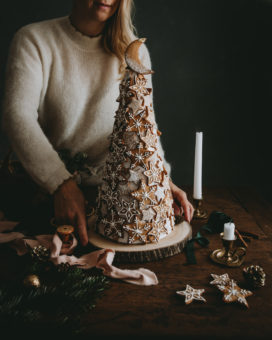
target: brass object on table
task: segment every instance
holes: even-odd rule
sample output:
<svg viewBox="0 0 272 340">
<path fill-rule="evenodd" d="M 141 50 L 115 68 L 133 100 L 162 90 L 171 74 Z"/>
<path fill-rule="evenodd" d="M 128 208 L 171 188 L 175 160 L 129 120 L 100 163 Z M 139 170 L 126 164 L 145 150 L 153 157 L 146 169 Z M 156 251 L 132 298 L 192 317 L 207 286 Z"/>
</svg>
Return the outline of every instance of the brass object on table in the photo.
<svg viewBox="0 0 272 340">
<path fill-rule="evenodd" d="M 24 278 L 23 283 L 26 287 L 32 287 L 39 288 L 41 285 L 39 277 L 37 275 L 31 274 L 32 275 L 28 275 Z"/>
<path fill-rule="evenodd" d="M 193 199 L 193 205 L 195 209 L 193 217 L 195 219 L 206 219 L 208 216 L 207 210 L 203 209 L 203 198 L 201 199 Z"/>
<path fill-rule="evenodd" d="M 71 241 L 74 230 L 74 227 L 70 225 L 62 225 L 57 228 L 57 232 L 59 236 L 63 242 L 63 243 L 67 243 Z"/>
<path fill-rule="evenodd" d="M 235 244 L 235 240 L 225 240 L 223 237 L 224 233 L 220 233 L 220 236 L 223 244 L 223 248 L 222 249 L 218 249 L 212 252 L 210 256 L 211 260 L 219 264 L 221 264 L 230 267 L 239 267 L 244 261 L 246 253 L 246 248 L 242 247 L 236 247 Z"/>
</svg>

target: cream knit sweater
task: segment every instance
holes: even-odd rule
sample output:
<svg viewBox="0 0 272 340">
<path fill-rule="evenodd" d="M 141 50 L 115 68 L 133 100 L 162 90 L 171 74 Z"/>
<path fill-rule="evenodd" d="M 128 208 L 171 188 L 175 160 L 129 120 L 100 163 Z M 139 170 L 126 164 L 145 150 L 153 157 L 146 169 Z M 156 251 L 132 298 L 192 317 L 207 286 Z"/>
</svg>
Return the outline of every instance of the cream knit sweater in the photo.
<svg viewBox="0 0 272 340">
<path fill-rule="evenodd" d="M 112 132 L 115 112 L 118 106 L 116 100 L 119 94 L 119 85 L 120 79 L 118 58 L 105 52 L 101 43 L 101 36 L 92 38 L 84 35 L 77 31 L 71 24 L 68 16 L 40 22 L 25 26 L 16 33 L 11 43 L 6 74 L 6 84 L 3 115 L 3 127 L 7 134 L 11 145 L 26 170 L 37 183 L 50 193 L 54 192 L 60 184 L 71 176 L 55 150 L 68 149 L 74 154 L 79 151 L 87 153 L 90 163 L 89 168 L 92 174 L 86 181 L 86 185 L 97 185 L 101 182 L 103 165 L 106 159 L 109 143 L 108 137 Z M 141 59 L 147 67 L 151 67 L 149 53 L 143 46 Z M 170 173 L 170 165 L 165 162 L 166 170 Z M 148 87 L 152 86 L 150 76 Z M 162 147 L 160 151 L 164 159 Z"/>
</svg>

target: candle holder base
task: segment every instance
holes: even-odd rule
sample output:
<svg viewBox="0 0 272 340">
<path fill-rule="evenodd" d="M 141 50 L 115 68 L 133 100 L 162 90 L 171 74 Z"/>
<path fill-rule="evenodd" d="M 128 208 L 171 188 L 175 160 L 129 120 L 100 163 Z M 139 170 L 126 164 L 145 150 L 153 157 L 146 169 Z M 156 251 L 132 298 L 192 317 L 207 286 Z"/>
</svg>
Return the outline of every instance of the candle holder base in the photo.
<svg viewBox="0 0 272 340">
<path fill-rule="evenodd" d="M 242 247 L 235 247 L 235 240 L 224 240 L 223 237 L 223 233 L 220 234 L 222 240 L 223 246 L 225 248 L 215 250 L 212 252 L 210 256 L 211 260 L 219 264 L 229 267 L 239 267 L 244 261 L 246 253 L 246 248 Z"/>
<path fill-rule="evenodd" d="M 207 211 L 202 208 L 203 203 L 203 199 L 193 199 L 194 207 L 195 209 L 193 217 L 195 219 L 205 219 L 209 216 L 208 215 Z"/>
</svg>

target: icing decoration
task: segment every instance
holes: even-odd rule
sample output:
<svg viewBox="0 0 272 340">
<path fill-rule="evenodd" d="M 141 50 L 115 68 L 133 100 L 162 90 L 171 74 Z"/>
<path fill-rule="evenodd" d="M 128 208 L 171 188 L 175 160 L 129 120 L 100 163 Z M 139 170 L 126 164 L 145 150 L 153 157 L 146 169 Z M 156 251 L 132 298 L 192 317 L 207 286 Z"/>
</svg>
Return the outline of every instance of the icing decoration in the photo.
<svg viewBox="0 0 272 340">
<path fill-rule="evenodd" d="M 156 198 L 154 193 L 156 189 L 154 186 L 150 187 L 145 184 L 144 181 L 141 181 L 141 187 L 137 190 L 131 193 L 131 195 L 135 197 L 138 201 L 139 200 L 142 205 L 146 206 L 153 205 L 157 204 Z"/>
<path fill-rule="evenodd" d="M 165 190 L 163 186 L 161 187 L 162 186 L 157 186 L 155 194 L 157 198 L 158 202 L 160 202 L 164 199 L 165 195 Z"/>
<path fill-rule="evenodd" d="M 107 203 L 108 210 L 109 209 L 110 209 L 115 205 L 120 205 L 120 203 L 118 199 L 118 197 L 120 194 L 121 193 L 117 190 L 118 191 L 113 191 L 110 187 L 105 193 L 101 193 L 101 197 L 99 197 Z"/>
<path fill-rule="evenodd" d="M 228 284 L 230 280 L 229 275 L 226 273 L 221 275 L 211 274 L 211 275 L 213 279 L 214 280 L 209 283 L 212 285 L 219 285 L 224 286 Z"/>
<path fill-rule="evenodd" d="M 138 166 L 143 166 L 145 170 L 146 168 L 146 160 L 154 153 L 146 150 L 141 150 L 137 149 L 135 150 L 126 152 L 126 153 L 130 158 L 132 163 L 131 167 L 132 169 Z"/>
<path fill-rule="evenodd" d="M 159 242 L 160 236 L 160 232 L 157 227 L 156 225 L 155 225 L 148 234 L 148 238 L 150 241 L 150 242 L 154 243 L 152 242 L 157 242 L 155 243 Z"/>
<path fill-rule="evenodd" d="M 129 243 L 135 243 L 135 241 L 139 241 L 142 243 L 146 243 L 147 239 L 147 234 L 151 227 L 148 223 L 141 221 L 137 218 L 136 218 L 134 223 L 124 226 L 124 230 L 125 230 L 128 232 L 129 236 Z"/>
<path fill-rule="evenodd" d="M 115 167 L 111 164 L 107 163 L 106 166 L 106 172 L 103 178 L 103 179 L 107 181 L 112 189 L 114 189 L 118 183 L 120 174 L 119 173 L 121 169 L 121 167 L 122 166 L 118 165 Z"/>
<path fill-rule="evenodd" d="M 150 147 L 152 150 L 155 149 L 157 142 L 157 136 L 150 131 L 152 130 L 148 130 L 146 133 L 146 136 L 141 136 L 141 139 L 145 142 L 146 146 L 146 147 L 149 151 Z"/>
<path fill-rule="evenodd" d="M 191 286 L 187 284 L 186 286 L 186 290 L 180 291 L 175 292 L 179 295 L 181 295 L 185 296 L 185 304 L 187 305 L 193 302 L 193 300 L 196 300 L 206 302 L 206 300 L 205 298 L 201 296 L 205 291 L 205 289 L 195 289 L 191 287 Z"/>
<path fill-rule="evenodd" d="M 129 175 L 128 181 L 139 182 L 142 178 L 143 180 L 143 175 L 142 171 L 140 167 L 137 167 L 135 168 L 132 170 L 131 168 L 129 171 L 130 177 Z"/>
<path fill-rule="evenodd" d="M 158 231 L 160 232 L 158 233 L 163 233 L 168 234 L 168 231 L 166 227 L 166 220 L 162 220 L 156 223 Z"/>
<path fill-rule="evenodd" d="M 137 133 L 140 137 L 142 133 L 142 131 L 147 131 L 145 130 L 152 127 L 152 126 L 150 122 L 140 116 L 134 117 L 134 115 L 130 113 L 129 112 L 128 116 L 130 120 L 129 124 L 127 126 L 127 131 L 133 131 L 137 132 Z M 141 138 L 142 140 L 142 137 Z"/>
<path fill-rule="evenodd" d="M 230 280 L 228 284 L 226 285 L 217 285 L 218 289 L 224 293 L 223 300 L 223 301 L 227 303 L 236 302 L 236 301 L 244 305 L 248 308 L 249 308 L 249 306 L 247 302 L 246 297 L 253 295 L 254 294 L 250 291 L 242 289 L 238 286 L 234 280 Z"/>
<path fill-rule="evenodd" d="M 112 143 L 112 151 L 110 155 L 110 161 L 113 163 L 117 163 L 124 162 L 126 159 L 125 155 L 126 147 L 127 146 L 122 145 L 118 145 L 114 143 Z"/>
<path fill-rule="evenodd" d="M 156 221 L 164 220 L 164 219 L 168 217 L 169 211 L 169 207 L 164 204 L 164 202 L 163 201 L 160 205 L 156 206 L 153 207 L 154 211 L 155 209 L 156 215 Z"/>
<path fill-rule="evenodd" d="M 149 162 L 149 167 L 144 173 L 148 178 L 148 185 L 150 186 L 156 184 L 161 183 L 162 177 L 162 173 L 159 168 L 158 168 L 153 164 L 155 163 Z"/>
<path fill-rule="evenodd" d="M 139 75 L 140 76 L 136 76 L 136 84 L 131 86 L 129 86 L 129 90 L 130 89 L 135 92 L 138 99 L 140 98 L 138 97 L 149 95 L 151 93 L 151 89 L 145 87 L 145 86 L 147 82 L 146 80 L 143 76 Z"/>
<path fill-rule="evenodd" d="M 147 208 L 149 209 L 142 210 L 143 220 L 148 221 L 148 222 L 152 221 L 152 220 L 155 215 L 155 213 L 153 209 L 152 208 L 152 207 Z"/>
<path fill-rule="evenodd" d="M 113 210 L 111 210 L 111 219 L 109 220 L 105 218 L 104 217 L 101 221 L 105 226 L 104 232 L 105 236 L 109 236 L 107 237 L 114 236 L 123 237 L 123 233 L 121 227 L 123 220 L 119 218 L 116 221 L 115 216 L 115 214 Z"/>
<path fill-rule="evenodd" d="M 129 202 L 127 202 L 122 199 L 120 206 L 120 208 L 118 211 L 119 215 L 124 216 L 128 222 L 130 222 L 134 221 L 135 217 L 141 213 L 137 210 L 135 205 L 136 203 L 135 201 Z"/>
</svg>

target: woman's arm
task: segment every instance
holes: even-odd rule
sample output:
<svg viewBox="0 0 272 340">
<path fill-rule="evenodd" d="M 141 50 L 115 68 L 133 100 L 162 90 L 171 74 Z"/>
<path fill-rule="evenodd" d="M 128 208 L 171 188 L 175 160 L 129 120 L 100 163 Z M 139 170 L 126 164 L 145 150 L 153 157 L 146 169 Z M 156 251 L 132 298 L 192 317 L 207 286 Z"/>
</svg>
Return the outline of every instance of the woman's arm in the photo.
<svg viewBox="0 0 272 340">
<path fill-rule="evenodd" d="M 6 72 L 6 81 L 3 110 L 2 124 L 12 147 L 22 164 L 33 180 L 50 193 L 54 192 L 58 186 L 71 176 L 60 159 L 57 153 L 45 135 L 38 121 L 38 111 L 43 84 L 43 74 L 40 49 L 36 40 L 26 26 L 18 31 L 13 38 L 10 48 Z"/>
<path fill-rule="evenodd" d="M 57 223 L 64 224 L 71 224 L 76 226 L 82 244 L 86 245 L 88 241 L 86 229 L 86 222 L 84 196 L 72 178 L 71 180 L 72 175 L 67 171 L 64 164 L 45 135 L 38 121 L 38 111 L 43 84 L 43 70 L 39 45 L 32 33 L 26 27 L 19 30 L 14 37 L 11 44 L 6 73 L 6 83 L 2 123 L 11 145 L 14 151 L 24 167 L 33 179 L 39 185 L 54 196 L 55 216 Z"/>
</svg>

